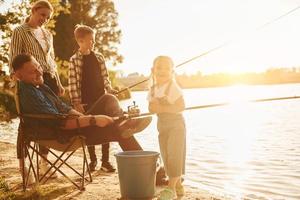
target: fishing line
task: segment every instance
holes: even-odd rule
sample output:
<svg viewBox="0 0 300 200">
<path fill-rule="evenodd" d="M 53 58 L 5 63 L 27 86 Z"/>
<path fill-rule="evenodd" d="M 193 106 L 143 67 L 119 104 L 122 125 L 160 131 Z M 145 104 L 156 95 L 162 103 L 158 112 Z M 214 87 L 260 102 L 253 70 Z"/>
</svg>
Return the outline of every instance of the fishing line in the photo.
<svg viewBox="0 0 300 200">
<path fill-rule="evenodd" d="M 267 98 L 257 99 L 246 101 L 247 102 L 253 103 L 262 102 L 266 102 L 275 101 L 284 100 L 299 99 L 300 97 L 300 96 L 285 96 L 287 97 L 283 97 Z M 191 110 L 201 109 L 217 107 L 225 106 L 230 105 L 234 105 L 234 103 L 226 102 L 222 103 L 210 104 L 202 105 L 187 107 L 184 110 L 184 111 Z M 136 118 L 149 116 L 157 114 L 155 113 L 145 112 L 147 113 L 143 113 L 136 115 L 132 115 L 131 117 L 129 113 L 129 116 L 126 118 Z"/>
</svg>

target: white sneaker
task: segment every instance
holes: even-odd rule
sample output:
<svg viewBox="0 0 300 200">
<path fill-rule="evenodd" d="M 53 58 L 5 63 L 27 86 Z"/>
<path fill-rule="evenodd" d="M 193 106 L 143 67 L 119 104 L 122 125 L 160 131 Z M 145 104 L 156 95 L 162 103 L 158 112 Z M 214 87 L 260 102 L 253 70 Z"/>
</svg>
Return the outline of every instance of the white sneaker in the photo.
<svg viewBox="0 0 300 200">
<path fill-rule="evenodd" d="M 47 172 L 50 167 L 50 165 L 51 164 L 47 163 L 47 161 L 41 160 L 39 164 L 40 168 L 39 167 L 39 171 L 42 177 L 46 172 Z M 47 173 L 46 177 L 48 177 L 54 172 L 55 168 L 52 167 L 48 173 Z M 56 178 L 58 177 L 56 172 L 49 178 Z"/>
</svg>

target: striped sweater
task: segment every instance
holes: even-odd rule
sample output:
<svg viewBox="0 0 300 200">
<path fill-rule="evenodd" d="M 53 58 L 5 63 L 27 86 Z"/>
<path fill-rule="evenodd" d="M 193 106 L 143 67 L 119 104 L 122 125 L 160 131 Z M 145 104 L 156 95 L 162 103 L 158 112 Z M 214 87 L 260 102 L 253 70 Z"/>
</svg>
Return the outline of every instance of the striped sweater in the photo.
<svg viewBox="0 0 300 200">
<path fill-rule="evenodd" d="M 56 72 L 57 67 L 54 59 L 53 38 L 52 34 L 44 28 L 42 28 L 43 34 L 45 35 L 45 39 L 47 44 L 48 49 L 47 47 L 46 54 L 43 50 L 42 47 L 38 41 L 35 37 L 30 26 L 25 23 L 24 23 L 13 30 L 10 48 L 9 55 L 9 60 L 10 72 L 13 72 L 11 64 L 14 57 L 19 54 L 23 53 L 27 53 L 33 56 L 39 63 L 43 69 L 44 72 L 47 72 L 53 74 Z"/>
</svg>

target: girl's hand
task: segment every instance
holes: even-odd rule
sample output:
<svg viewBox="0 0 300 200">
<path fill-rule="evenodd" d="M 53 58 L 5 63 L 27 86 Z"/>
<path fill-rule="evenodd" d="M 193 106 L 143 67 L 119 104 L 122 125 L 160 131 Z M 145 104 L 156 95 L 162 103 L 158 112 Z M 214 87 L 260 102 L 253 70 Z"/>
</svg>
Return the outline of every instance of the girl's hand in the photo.
<svg viewBox="0 0 300 200">
<path fill-rule="evenodd" d="M 150 101 L 152 102 L 149 103 L 149 107 L 148 108 L 151 113 L 159 113 L 159 111 L 160 107 L 159 102 Z"/>
<path fill-rule="evenodd" d="M 159 99 L 158 98 L 154 98 L 150 100 L 152 101 L 149 103 L 158 104 L 159 103 Z"/>
<path fill-rule="evenodd" d="M 162 105 L 168 105 L 169 103 L 167 97 L 165 96 L 166 97 L 158 98 L 158 103 Z"/>
</svg>

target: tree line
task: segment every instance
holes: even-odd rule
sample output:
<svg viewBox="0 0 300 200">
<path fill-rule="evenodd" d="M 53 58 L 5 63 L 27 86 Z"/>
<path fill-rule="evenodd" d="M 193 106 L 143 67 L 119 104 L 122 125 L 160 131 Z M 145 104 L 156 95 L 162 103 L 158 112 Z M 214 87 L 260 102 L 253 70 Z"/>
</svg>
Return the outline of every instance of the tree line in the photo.
<svg viewBox="0 0 300 200">
<path fill-rule="evenodd" d="M 48 0 L 53 5 L 54 13 L 51 19 L 47 25 L 47 28 L 54 34 L 53 41 L 55 54 L 61 76 L 66 76 L 67 61 L 74 53 L 77 48 L 76 42 L 73 36 L 74 28 L 76 24 L 84 24 L 93 28 L 96 32 L 95 37 L 96 38 L 94 50 L 103 54 L 107 61 L 115 65 L 123 61 L 123 57 L 119 52 L 118 46 L 120 43 L 121 31 L 118 25 L 118 13 L 115 8 L 113 0 Z M 25 18 L 29 15 L 30 4 L 35 1 L 25 0 L 18 4 L 14 4 L 6 11 L 0 13 L 0 35 L 1 39 L 0 44 L 0 70 L 8 65 L 8 52 L 12 31 L 16 26 L 24 22 Z M 0 7 L 2 3 L 5 1 L 0 1 Z"/>
<path fill-rule="evenodd" d="M 258 85 L 269 84 L 300 83 L 300 67 L 298 68 L 270 68 L 264 72 L 258 73 L 252 72 L 236 74 L 224 73 L 204 74 L 200 72 L 200 71 L 194 74 L 177 74 L 175 78 L 179 84 L 183 88 L 194 88 L 217 87 L 228 86 L 238 84 Z M 130 86 L 134 84 L 143 81 L 149 77 L 142 74 L 135 73 L 127 76 L 117 76 L 118 83 L 126 87 Z M 147 90 L 149 85 L 146 81 L 145 83 L 136 86 L 133 90 Z"/>
</svg>

